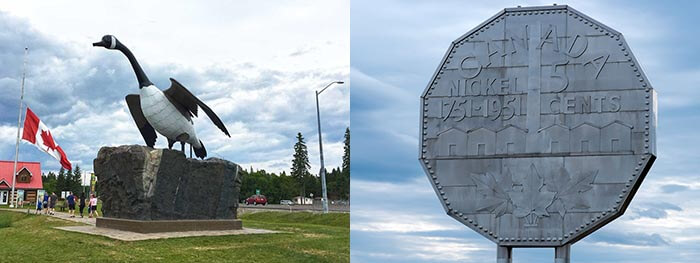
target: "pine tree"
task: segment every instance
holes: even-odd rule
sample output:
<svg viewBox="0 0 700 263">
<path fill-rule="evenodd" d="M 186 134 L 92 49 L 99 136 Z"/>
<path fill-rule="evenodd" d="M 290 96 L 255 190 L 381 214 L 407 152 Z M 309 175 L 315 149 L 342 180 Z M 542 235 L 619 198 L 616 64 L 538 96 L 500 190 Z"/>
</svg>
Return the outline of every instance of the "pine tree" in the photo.
<svg viewBox="0 0 700 263">
<path fill-rule="evenodd" d="M 350 134 L 349 127 L 347 127 L 345 133 L 344 138 L 344 152 L 342 162 L 342 171 L 345 173 L 349 173 L 350 169 Z"/>
<path fill-rule="evenodd" d="M 80 165 L 76 165 L 75 169 L 73 169 L 72 174 L 73 175 L 69 177 L 68 184 L 69 191 L 73 192 L 74 194 L 80 191 L 81 187 L 82 180 L 82 172 L 79 166 Z"/>
<path fill-rule="evenodd" d="M 305 144 L 304 139 L 300 131 L 297 136 L 297 141 L 294 146 L 294 153 L 292 162 L 291 175 L 298 182 L 301 187 L 301 195 L 302 205 L 305 196 L 306 188 L 306 181 L 309 175 L 309 171 L 308 170 L 310 167 L 308 156 L 307 148 Z"/>
<path fill-rule="evenodd" d="M 55 186 L 55 190 L 56 194 L 60 196 L 62 190 L 63 192 L 66 188 L 66 170 L 63 168 L 62 167 L 59 171 L 56 182 Z"/>
<path fill-rule="evenodd" d="M 337 188 L 339 197 L 346 200 L 349 200 L 350 190 L 350 132 L 349 128 L 346 128 L 344 144 L 344 152 L 343 159 L 342 168 L 337 179 Z"/>
</svg>

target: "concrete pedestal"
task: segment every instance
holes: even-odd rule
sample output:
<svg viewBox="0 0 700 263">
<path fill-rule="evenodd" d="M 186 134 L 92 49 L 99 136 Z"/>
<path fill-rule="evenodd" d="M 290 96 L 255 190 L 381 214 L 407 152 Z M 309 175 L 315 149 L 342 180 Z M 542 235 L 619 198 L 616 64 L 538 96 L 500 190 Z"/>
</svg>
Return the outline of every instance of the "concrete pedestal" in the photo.
<svg viewBox="0 0 700 263">
<path fill-rule="evenodd" d="M 97 218 L 96 223 L 97 227 L 107 228 L 120 230 L 141 233 L 179 232 L 192 231 L 203 231 L 226 230 L 238 230 L 242 229 L 242 222 L 238 219 L 222 219 L 200 220 L 140 220 L 109 218 Z"/>
</svg>

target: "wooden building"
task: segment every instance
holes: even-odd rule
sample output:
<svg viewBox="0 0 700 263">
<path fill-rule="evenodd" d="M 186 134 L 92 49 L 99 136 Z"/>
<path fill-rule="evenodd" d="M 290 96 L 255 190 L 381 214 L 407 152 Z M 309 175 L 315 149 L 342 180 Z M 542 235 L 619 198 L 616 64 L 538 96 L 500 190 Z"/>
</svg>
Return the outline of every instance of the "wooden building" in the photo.
<svg viewBox="0 0 700 263">
<path fill-rule="evenodd" d="M 0 205 L 5 205 L 10 204 L 10 194 L 12 187 L 12 177 L 15 176 L 15 190 L 19 195 L 19 199 L 23 200 L 26 203 L 35 203 L 36 201 L 38 190 L 42 190 L 43 186 L 41 171 L 41 164 L 38 162 L 18 162 L 16 172 L 12 172 L 14 164 L 14 161 L 4 161 L 0 160 Z"/>
</svg>

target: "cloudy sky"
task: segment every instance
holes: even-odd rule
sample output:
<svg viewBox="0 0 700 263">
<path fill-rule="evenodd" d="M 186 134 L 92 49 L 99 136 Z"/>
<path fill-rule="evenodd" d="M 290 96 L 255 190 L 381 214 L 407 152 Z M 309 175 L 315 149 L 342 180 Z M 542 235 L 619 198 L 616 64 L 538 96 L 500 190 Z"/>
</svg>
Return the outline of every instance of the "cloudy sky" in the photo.
<svg viewBox="0 0 700 263">
<path fill-rule="evenodd" d="M 138 94 L 138 85 L 127 59 L 120 52 L 90 46 L 106 34 L 113 34 L 133 52 L 151 80 L 161 89 L 169 88 L 169 77 L 175 78 L 206 103 L 221 117 L 231 134 L 231 138 L 226 137 L 203 115 L 194 121 L 198 136 L 205 143 L 210 157 L 224 158 L 248 167 L 276 172 L 289 171 L 296 133 L 301 132 L 306 138 L 313 172 L 318 170 L 318 143 L 314 91 L 335 80 L 349 81 L 349 1 L 208 1 L 204 4 L 195 2 L 173 4 L 169 1 L 0 1 L 0 147 L 0 159 L 13 161 L 14 155 L 23 48 L 29 47 L 25 102 L 51 129 L 55 139 L 73 162 L 88 170 L 100 147 L 144 143 L 127 109 L 124 98 L 128 93 Z M 320 102 L 326 163 L 329 168 L 341 165 L 343 133 L 349 125 L 349 84 L 330 88 L 322 94 Z M 20 147 L 20 160 L 41 161 L 44 171 L 58 169 L 60 163 L 23 142 Z M 155 147 L 167 147 L 166 138 L 159 136 Z"/>
<path fill-rule="evenodd" d="M 552 1 L 392 1 L 352 0 L 351 5 L 351 78 L 354 84 L 351 98 L 353 138 L 352 171 L 351 258 L 353 262 L 495 262 L 495 245 L 446 215 L 418 162 L 419 97 L 451 42 L 506 7 L 537 5 L 552 5 Z M 691 1 L 666 4 L 660 1 L 568 1 L 569 5 L 624 34 L 628 43 L 659 96 L 658 159 L 624 216 L 572 246 L 572 262 L 697 262 L 700 254 L 700 164 L 697 160 L 700 141 L 696 131 L 700 128 L 700 94 L 697 80 L 700 76 L 700 52 L 695 51 L 700 44 L 696 20 L 699 4 Z M 514 249 L 514 262 L 553 262 L 553 249 Z"/>
</svg>

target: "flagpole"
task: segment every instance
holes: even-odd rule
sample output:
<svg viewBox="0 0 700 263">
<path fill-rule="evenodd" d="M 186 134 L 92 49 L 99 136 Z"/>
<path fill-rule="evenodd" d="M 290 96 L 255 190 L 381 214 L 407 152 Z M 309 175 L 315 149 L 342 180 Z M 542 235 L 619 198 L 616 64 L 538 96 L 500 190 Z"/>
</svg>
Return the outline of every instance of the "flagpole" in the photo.
<svg viewBox="0 0 700 263">
<path fill-rule="evenodd" d="M 28 47 L 25 47 L 24 59 L 23 66 L 23 71 L 21 83 L 21 88 L 19 106 L 18 120 L 16 142 L 16 147 L 14 164 L 12 172 L 12 180 L 11 199 L 10 208 L 16 207 L 18 198 L 15 192 L 16 180 L 16 175 L 18 159 L 18 155 L 20 138 L 21 120 L 22 116 L 23 96 L 25 80 L 27 59 Z"/>
</svg>

